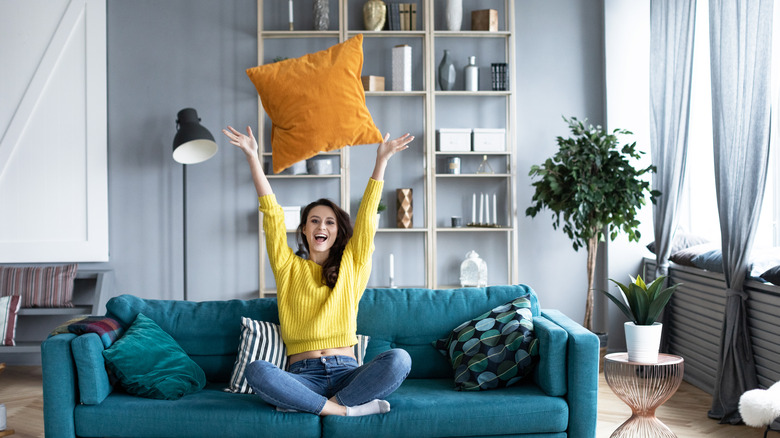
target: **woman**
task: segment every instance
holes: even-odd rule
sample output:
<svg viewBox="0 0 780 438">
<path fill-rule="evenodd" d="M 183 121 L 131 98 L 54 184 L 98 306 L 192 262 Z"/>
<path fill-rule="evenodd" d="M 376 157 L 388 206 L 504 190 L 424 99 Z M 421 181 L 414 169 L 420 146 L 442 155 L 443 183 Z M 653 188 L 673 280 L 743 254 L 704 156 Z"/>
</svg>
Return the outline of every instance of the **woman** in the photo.
<svg viewBox="0 0 780 438">
<path fill-rule="evenodd" d="M 390 404 L 382 399 L 398 388 L 410 371 L 411 359 L 405 350 L 393 349 L 380 354 L 370 362 L 358 367 L 353 350 L 356 343 L 356 321 L 358 304 L 370 276 L 374 234 L 376 230 L 375 217 L 382 190 L 384 173 L 389 159 L 396 153 L 408 148 L 414 137 L 406 134 L 389 142 L 389 133 L 378 146 L 375 166 L 361 203 L 353 232 L 348 214 L 332 202 L 322 199 L 304 208 L 298 234 L 309 257 L 298 257 L 287 244 L 283 212 L 262 169 L 256 141 L 249 126 L 246 135 L 229 126 L 223 132 L 233 144 L 244 152 L 250 167 L 260 204 L 270 263 L 275 277 L 282 336 L 289 356 L 289 371 L 284 371 L 266 361 L 258 360 L 248 366 L 245 375 L 255 393 L 278 409 L 308 412 L 323 416 L 332 415 L 357 416 L 389 412 Z"/>
</svg>

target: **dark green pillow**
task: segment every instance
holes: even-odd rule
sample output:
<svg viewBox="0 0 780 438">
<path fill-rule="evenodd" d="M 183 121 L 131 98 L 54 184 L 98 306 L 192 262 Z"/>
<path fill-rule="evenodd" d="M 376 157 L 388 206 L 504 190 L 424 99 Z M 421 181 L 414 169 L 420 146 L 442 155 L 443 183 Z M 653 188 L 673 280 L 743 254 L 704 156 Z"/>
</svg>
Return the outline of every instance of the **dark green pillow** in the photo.
<svg viewBox="0 0 780 438">
<path fill-rule="evenodd" d="M 116 377 L 124 389 L 131 394 L 148 398 L 175 400 L 185 395 L 199 391 L 205 386 L 206 380 L 204 371 L 194 362 L 169 334 L 164 331 L 151 319 L 139 313 L 131 326 L 124 335 L 103 352 L 107 367 Z"/>
<path fill-rule="evenodd" d="M 501 388 L 512 385 L 530 373 L 538 360 L 538 344 L 533 325 L 530 301 L 528 295 L 523 295 L 458 326 L 446 337 L 433 342 L 434 347 L 449 358 L 454 374 L 455 386 L 457 390 L 481 390 Z"/>
</svg>

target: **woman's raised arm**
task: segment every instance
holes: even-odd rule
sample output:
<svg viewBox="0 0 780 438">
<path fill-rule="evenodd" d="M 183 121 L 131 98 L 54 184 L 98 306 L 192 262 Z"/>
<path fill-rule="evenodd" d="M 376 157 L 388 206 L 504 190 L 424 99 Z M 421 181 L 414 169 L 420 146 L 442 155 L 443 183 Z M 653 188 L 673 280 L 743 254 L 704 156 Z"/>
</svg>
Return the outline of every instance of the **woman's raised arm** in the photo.
<svg viewBox="0 0 780 438">
<path fill-rule="evenodd" d="M 258 197 L 274 193 L 271 186 L 262 168 L 262 164 L 258 155 L 258 145 L 250 127 L 247 127 L 247 134 L 240 133 L 231 126 L 228 126 L 227 129 L 223 129 L 223 133 L 227 136 L 231 143 L 243 151 L 249 164 Z"/>
<path fill-rule="evenodd" d="M 385 170 L 389 159 L 397 152 L 407 149 L 414 136 L 407 133 L 400 137 L 393 140 L 388 141 L 390 137 L 390 133 L 387 133 L 377 149 L 376 164 L 372 176 L 372 178 L 378 181 L 383 181 Z"/>
</svg>

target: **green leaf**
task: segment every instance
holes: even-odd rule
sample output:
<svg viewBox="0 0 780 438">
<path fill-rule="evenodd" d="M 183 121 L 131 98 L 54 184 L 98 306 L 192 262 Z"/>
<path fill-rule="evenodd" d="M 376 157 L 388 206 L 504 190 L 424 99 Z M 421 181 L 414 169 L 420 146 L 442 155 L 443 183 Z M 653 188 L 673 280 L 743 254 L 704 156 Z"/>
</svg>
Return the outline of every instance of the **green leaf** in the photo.
<svg viewBox="0 0 780 438">
<path fill-rule="evenodd" d="M 651 303 L 649 307 L 647 316 L 645 320 L 645 325 L 650 325 L 654 323 L 670 299 L 673 293 L 680 284 L 676 284 L 659 292 Z"/>
</svg>

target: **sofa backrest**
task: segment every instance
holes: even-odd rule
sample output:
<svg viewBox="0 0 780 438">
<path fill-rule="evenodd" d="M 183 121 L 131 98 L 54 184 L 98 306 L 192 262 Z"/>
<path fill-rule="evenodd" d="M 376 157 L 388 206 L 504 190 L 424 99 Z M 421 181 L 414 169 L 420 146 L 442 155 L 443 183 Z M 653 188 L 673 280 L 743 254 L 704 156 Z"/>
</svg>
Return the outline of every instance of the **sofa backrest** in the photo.
<svg viewBox="0 0 780 438">
<path fill-rule="evenodd" d="M 106 305 L 107 315 L 114 318 L 127 327 L 132 324 L 138 313 L 142 313 L 154 321 L 166 332 L 171 335 L 188 354 L 204 371 L 208 380 L 216 382 L 228 382 L 235 362 L 241 331 L 241 317 L 278 323 L 278 309 L 276 299 L 271 298 L 244 300 L 210 301 L 199 302 L 145 299 L 130 295 L 122 295 L 110 299 Z"/>
<path fill-rule="evenodd" d="M 412 368 L 409 378 L 452 378 L 452 370 L 447 359 L 432 346 L 433 342 L 448 335 L 455 327 L 519 296 L 530 294 L 532 314 L 537 317 L 540 313 L 538 300 L 533 290 L 524 284 L 510 286 L 491 286 L 484 288 L 464 288 L 443 290 L 421 289 L 366 289 L 360 304 L 357 325 L 359 334 L 372 336 L 365 356 L 367 361 L 382 352 L 391 348 L 401 348 L 407 351 L 412 359 Z"/>
<path fill-rule="evenodd" d="M 536 295 L 530 287 L 523 285 L 442 290 L 420 289 L 367 289 L 360 303 L 357 325 L 359 334 L 372 336 L 366 354 L 366 361 L 391 348 L 403 348 L 412 356 L 412 369 L 409 378 L 446 378 L 452 375 L 449 363 L 430 343 L 445 336 L 455 327 L 521 295 L 530 294 L 533 315 L 537 317 L 540 313 Z M 107 316 L 111 316 L 128 328 L 140 312 L 153 320 L 166 332 L 171 335 L 196 363 L 202 367 L 209 381 L 225 382 L 229 380 L 236 358 L 241 332 L 241 317 L 278 323 L 278 309 L 276 299 L 270 298 L 260 299 L 195 302 L 145 299 L 130 295 L 122 295 L 110 299 L 107 304 Z"/>
</svg>

